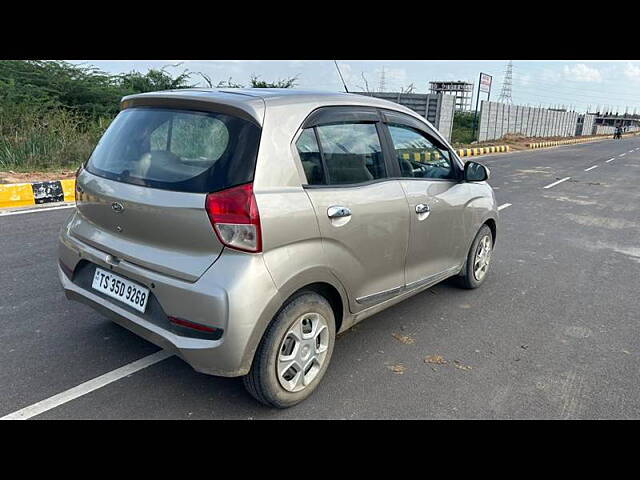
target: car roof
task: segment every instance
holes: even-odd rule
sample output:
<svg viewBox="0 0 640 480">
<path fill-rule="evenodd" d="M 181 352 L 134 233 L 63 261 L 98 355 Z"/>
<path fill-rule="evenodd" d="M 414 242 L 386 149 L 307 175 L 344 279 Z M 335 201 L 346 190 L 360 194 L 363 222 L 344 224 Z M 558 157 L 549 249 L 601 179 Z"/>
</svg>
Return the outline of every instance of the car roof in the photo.
<svg viewBox="0 0 640 480">
<path fill-rule="evenodd" d="M 391 109 L 403 112 L 425 121 L 425 119 L 412 110 L 397 103 L 364 94 L 287 88 L 187 88 L 144 93 L 126 96 L 122 100 L 123 105 L 133 100 L 152 97 L 157 98 L 189 99 L 230 105 L 246 111 L 260 121 L 262 120 L 263 109 L 271 104 L 280 106 L 297 105 L 304 103 L 312 103 L 318 106 L 347 105 L 367 106 Z"/>
</svg>

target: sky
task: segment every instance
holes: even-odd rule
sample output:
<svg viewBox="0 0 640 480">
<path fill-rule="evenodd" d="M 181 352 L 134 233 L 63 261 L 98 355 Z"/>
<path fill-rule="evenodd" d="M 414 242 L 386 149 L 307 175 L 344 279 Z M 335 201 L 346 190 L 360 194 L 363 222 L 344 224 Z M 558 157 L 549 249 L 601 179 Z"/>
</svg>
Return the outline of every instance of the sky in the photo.
<svg viewBox="0 0 640 480">
<path fill-rule="evenodd" d="M 547 107 L 562 106 L 572 108 L 579 112 L 592 111 L 599 106 L 601 111 L 607 108 L 624 112 L 627 107 L 631 113 L 636 109 L 640 114 L 640 61 L 575 61 L 513 60 L 513 74 L 512 97 L 514 104 Z M 186 69 L 192 72 L 202 72 L 211 77 L 214 84 L 231 79 L 236 83 L 247 84 L 252 73 L 269 82 L 297 76 L 297 88 L 320 90 L 344 91 L 333 60 L 73 60 L 69 62 L 89 64 L 109 73 L 145 72 L 149 69 L 180 64 L 168 68 L 168 72 L 179 73 Z M 365 91 L 365 78 L 370 91 L 379 91 L 384 70 L 384 91 L 396 92 L 413 84 L 415 93 L 428 93 L 429 81 L 461 80 L 471 82 L 477 87 L 479 72 L 494 76 L 490 100 L 498 100 L 506 69 L 507 61 L 455 60 L 451 61 L 397 60 L 338 60 L 339 66 L 349 91 Z M 192 75 L 192 82 L 197 82 L 201 77 Z M 474 87 L 474 106 L 477 93 Z M 481 93 L 481 101 L 487 94 Z M 207 86 L 201 81 L 199 86 Z"/>
</svg>

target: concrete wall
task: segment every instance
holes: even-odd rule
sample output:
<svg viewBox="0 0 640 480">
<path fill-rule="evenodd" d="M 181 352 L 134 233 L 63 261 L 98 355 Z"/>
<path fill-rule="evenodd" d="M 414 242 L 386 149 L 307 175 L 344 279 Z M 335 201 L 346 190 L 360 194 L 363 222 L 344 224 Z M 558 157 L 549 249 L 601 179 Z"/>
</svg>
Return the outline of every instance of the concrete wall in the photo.
<svg viewBox="0 0 640 480">
<path fill-rule="evenodd" d="M 435 126 L 444 138 L 450 142 L 452 133 L 455 108 L 455 96 L 450 95 L 432 94 L 427 94 L 427 115 L 424 117 Z"/>
<path fill-rule="evenodd" d="M 596 115 L 588 114 L 579 115 L 575 135 L 578 136 L 588 136 L 593 134 L 594 127 Z"/>
<path fill-rule="evenodd" d="M 516 134 L 531 137 L 566 136 L 575 136 L 578 117 L 577 112 L 564 112 L 492 102 L 482 101 L 479 126 L 479 141 L 499 139 L 506 134 Z"/>
<path fill-rule="evenodd" d="M 612 126 L 602 125 L 595 125 L 593 128 L 593 135 L 611 134 L 615 133 L 616 127 Z M 635 126 L 629 126 L 623 128 L 623 133 L 628 133 L 638 131 L 640 128 Z"/>
<path fill-rule="evenodd" d="M 405 94 L 397 92 L 353 92 L 362 95 L 371 96 L 391 101 L 402 105 L 411 109 L 428 120 L 441 134 L 447 141 L 451 140 L 455 102 L 455 96 L 438 94 Z"/>
<path fill-rule="evenodd" d="M 615 133 L 616 128 L 612 126 L 600 125 L 596 125 L 593 131 L 595 135 L 607 134 L 611 134 Z"/>
</svg>

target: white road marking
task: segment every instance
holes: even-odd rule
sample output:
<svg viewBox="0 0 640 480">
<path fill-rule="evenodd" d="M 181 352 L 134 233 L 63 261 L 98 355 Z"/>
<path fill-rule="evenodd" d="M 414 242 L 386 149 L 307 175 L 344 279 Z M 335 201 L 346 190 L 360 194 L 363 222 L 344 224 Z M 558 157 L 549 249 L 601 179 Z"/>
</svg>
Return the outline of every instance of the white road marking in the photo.
<svg viewBox="0 0 640 480">
<path fill-rule="evenodd" d="M 572 177 L 566 177 L 562 179 L 555 182 L 544 187 L 542 188 L 546 189 L 550 188 L 561 183 L 566 181 L 570 179 Z"/>
<path fill-rule="evenodd" d="M 165 350 L 161 350 L 151 355 L 150 355 L 88 381 L 70 389 L 0 418 L 0 420 L 25 420 L 45 412 L 100 388 L 172 356 L 173 354 Z"/>
<path fill-rule="evenodd" d="M 588 171 L 592 170 L 593 169 L 598 168 L 598 165 L 596 165 L 591 167 L 590 167 L 584 170 L 585 172 Z"/>
<path fill-rule="evenodd" d="M 52 207 L 44 207 L 31 209 L 21 210 L 10 211 L 0 212 L 0 216 L 18 215 L 23 214 L 40 212 L 60 209 L 71 208 L 75 207 L 75 204 L 65 204 L 61 205 Z"/>
<path fill-rule="evenodd" d="M 608 163 L 614 160 L 616 158 L 610 158 L 610 159 L 605 162 Z"/>
<path fill-rule="evenodd" d="M 512 205 L 511 203 L 505 203 L 505 204 L 498 206 L 498 208 L 496 209 L 500 210 L 504 209 Z"/>
<path fill-rule="evenodd" d="M 626 155 L 627 154 L 623 153 L 618 156 L 622 157 Z"/>
</svg>

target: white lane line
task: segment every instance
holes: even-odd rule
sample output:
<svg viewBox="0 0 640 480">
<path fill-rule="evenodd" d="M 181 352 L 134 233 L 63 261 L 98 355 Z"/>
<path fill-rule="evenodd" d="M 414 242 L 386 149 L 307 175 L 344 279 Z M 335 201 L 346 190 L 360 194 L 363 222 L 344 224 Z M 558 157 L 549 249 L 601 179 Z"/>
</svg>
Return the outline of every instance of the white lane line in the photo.
<svg viewBox="0 0 640 480">
<path fill-rule="evenodd" d="M 570 179 L 572 177 L 566 177 L 562 179 L 555 182 L 544 187 L 542 188 L 546 189 L 550 188 L 561 183 L 566 181 Z"/>
<path fill-rule="evenodd" d="M 616 158 L 611 158 L 605 161 L 607 162 L 604 163 L 609 163 L 615 159 Z"/>
<path fill-rule="evenodd" d="M 62 205 L 53 207 L 44 207 L 32 209 L 23 210 L 11 211 L 0 212 L 0 216 L 18 215 L 23 214 L 41 212 L 60 209 L 71 208 L 75 207 L 75 204 L 66 204 Z"/>
<path fill-rule="evenodd" d="M 174 355 L 166 350 L 160 350 L 160 351 L 88 381 L 70 389 L 0 418 L 0 420 L 25 420 L 45 412 L 100 388 L 152 365 Z"/>
<path fill-rule="evenodd" d="M 626 155 L 627 154 L 623 153 L 618 156 L 621 157 L 622 157 Z"/>
<path fill-rule="evenodd" d="M 584 170 L 585 172 L 588 171 L 592 170 L 596 168 L 598 168 L 599 165 L 595 165 L 595 166 L 590 167 Z"/>
<path fill-rule="evenodd" d="M 505 204 L 498 206 L 497 210 L 501 210 L 506 208 L 512 205 L 511 203 L 505 203 Z"/>
</svg>

